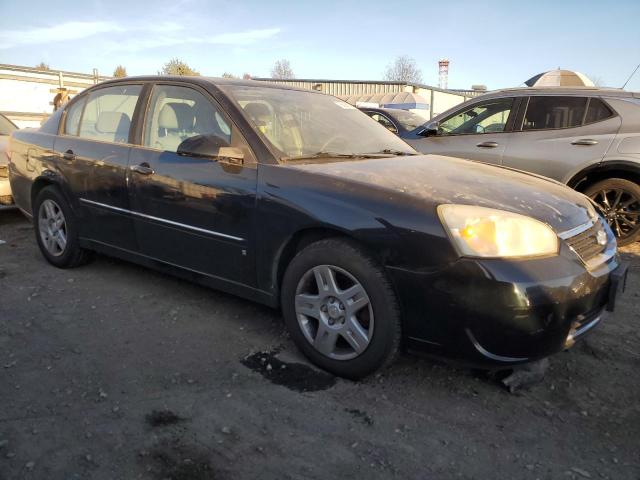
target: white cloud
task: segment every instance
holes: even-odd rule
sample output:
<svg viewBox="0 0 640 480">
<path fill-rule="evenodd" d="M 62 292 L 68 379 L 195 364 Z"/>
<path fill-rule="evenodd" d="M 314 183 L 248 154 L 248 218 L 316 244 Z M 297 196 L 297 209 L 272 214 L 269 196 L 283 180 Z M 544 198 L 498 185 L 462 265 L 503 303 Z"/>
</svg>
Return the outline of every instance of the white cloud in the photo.
<svg viewBox="0 0 640 480">
<path fill-rule="evenodd" d="M 189 36 L 184 34 L 185 29 L 182 24 L 170 21 L 156 22 L 147 22 L 126 26 L 110 21 L 71 21 L 52 26 L 27 28 L 20 30 L 7 30 L 0 32 L 0 49 L 5 49 L 27 45 L 47 45 L 58 42 L 78 40 L 101 34 L 109 34 L 118 33 L 120 38 L 106 38 L 102 40 L 102 45 L 108 51 L 127 51 L 132 52 L 156 48 L 187 44 L 203 44 L 244 46 L 273 37 L 280 33 L 280 28 L 255 29 L 217 34 L 213 36 L 200 35 L 196 36 Z"/>
<path fill-rule="evenodd" d="M 0 32 L 0 49 L 6 49 L 24 45 L 48 44 L 63 41 L 77 40 L 103 33 L 109 33 L 122 31 L 122 28 L 113 22 L 97 21 L 91 22 L 72 21 L 46 27 L 35 27 L 16 30 L 5 30 Z"/>
</svg>

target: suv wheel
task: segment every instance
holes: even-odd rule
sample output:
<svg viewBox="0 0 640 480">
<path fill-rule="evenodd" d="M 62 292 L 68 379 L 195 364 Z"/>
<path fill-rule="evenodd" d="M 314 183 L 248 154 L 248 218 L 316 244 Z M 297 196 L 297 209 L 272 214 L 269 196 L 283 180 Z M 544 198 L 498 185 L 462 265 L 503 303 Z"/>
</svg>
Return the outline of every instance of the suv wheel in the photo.
<svg viewBox="0 0 640 480">
<path fill-rule="evenodd" d="M 361 378 L 390 363 L 398 351 L 400 342 L 400 315 L 396 296 L 382 268 L 357 245 L 349 241 L 338 239 L 316 241 L 299 252 L 289 265 L 284 276 L 281 295 L 282 307 L 285 321 L 295 343 L 313 363 L 337 375 L 353 379 Z"/>
<path fill-rule="evenodd" d="M 601 213 L 611 228 L 617 238 L 618 245 L 623 246 L 634 242 L 640 238 L 640 186 L 632 181 L 616 178 L 612 178 L 593 184 L 587 188 L 584 193 L 597 203 Z"/>
<path fill-rule="evenodd" d="M 75 217 L 65 198 L 55 186 L 47 186 L 38 193 L 34 206 L 34 223 L 37 242 L 43 255 L 48 262 L 59 268 L 71 268 L 86 263 L 90 258 L 90 252 L 79 247 L 77 224 Z"/>
</svg>

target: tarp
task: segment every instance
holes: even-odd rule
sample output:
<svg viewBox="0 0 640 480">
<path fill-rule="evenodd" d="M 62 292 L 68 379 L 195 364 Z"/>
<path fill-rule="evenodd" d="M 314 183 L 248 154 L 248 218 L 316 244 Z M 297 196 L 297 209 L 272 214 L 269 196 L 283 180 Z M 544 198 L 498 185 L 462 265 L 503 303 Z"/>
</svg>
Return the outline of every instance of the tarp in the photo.
<svg viewBox="0 0 640 480">
<path fill-rule="evenodd" d="M 424 109 L 428 110 L 430 106 L 426 99 L 420 95 L 409 92 L 395 92 L 397 93 L 374 94 L 364 94 L 345 96 L 339 97 L 352 105 L 364 105 L 372 107 L 377 106 L 383 108 L 394 108 L 406 110 L 420 109 Z"/>
</svg>

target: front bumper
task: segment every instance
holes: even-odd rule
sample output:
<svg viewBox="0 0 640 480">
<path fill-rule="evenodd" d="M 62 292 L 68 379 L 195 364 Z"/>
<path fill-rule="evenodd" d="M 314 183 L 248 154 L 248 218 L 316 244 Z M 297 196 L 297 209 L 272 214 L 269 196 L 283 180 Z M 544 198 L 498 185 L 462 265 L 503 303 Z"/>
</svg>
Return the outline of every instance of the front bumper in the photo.
<svg viewBox="0 0 640 480">
<path fill-rule="evenodd" d="M 485 260 L 461 258 L 445 269 L 435 272 L 416 272 L 390 267 L 388 271 L 400 296 L 403 313 L 405 331 L 409 349 L 425 352 L 481 367 L 492 367 L 518 364 L 537 360 L 569 347 L 580 337 L 602 322 L 615 305 L 616 293 L 625 286 L 626 268 L 616 255 L 590 271 L 568 248 L 563 247 L 559 255 L 546 258 L 510 261 L 498 259 Z"/>
</svg>

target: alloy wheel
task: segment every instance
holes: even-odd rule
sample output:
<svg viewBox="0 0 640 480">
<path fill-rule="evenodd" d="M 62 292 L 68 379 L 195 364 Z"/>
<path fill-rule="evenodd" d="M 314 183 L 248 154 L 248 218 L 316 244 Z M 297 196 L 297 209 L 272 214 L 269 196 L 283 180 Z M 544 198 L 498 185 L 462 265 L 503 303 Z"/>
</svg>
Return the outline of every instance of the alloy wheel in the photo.
<svg viewBox="0 0 640 480">
<path fill-rule="evenodd" d="M 319 265 L 307 271 L 298 282 L 295 298 L 295 310 L 299 325 L 306 339 L 317 351 L 330 358 L 338 360 L 349 360 L 359 356 L 366 350 L 372 338 L 374 325 L 374 317 L 370 299 L 364 287 L 353 275 L 341 268 L 329 265 Z"/>
<path fill-rule="evenodd" d="M 49 254 L 55 257 L 61 256 L 64 252 L 67 244 L 67 230 L 65 218 L 62 210 L 56 202 L 50 199 L 45 199 L 40 206 L 38 214 L 38 220 L 39 232 L 42 243 Z"/>
<path fill-rule="evenodd" d="M 603 216 L 615 234 L 619 238 L 625 238 L 636 232 L 640 225 L 639 214 L 640 216 L 640 199 L 630 192 L 622 189 L 602 189 L 592 194 L 591 197 L 597 204 Z"/>
</svg>

